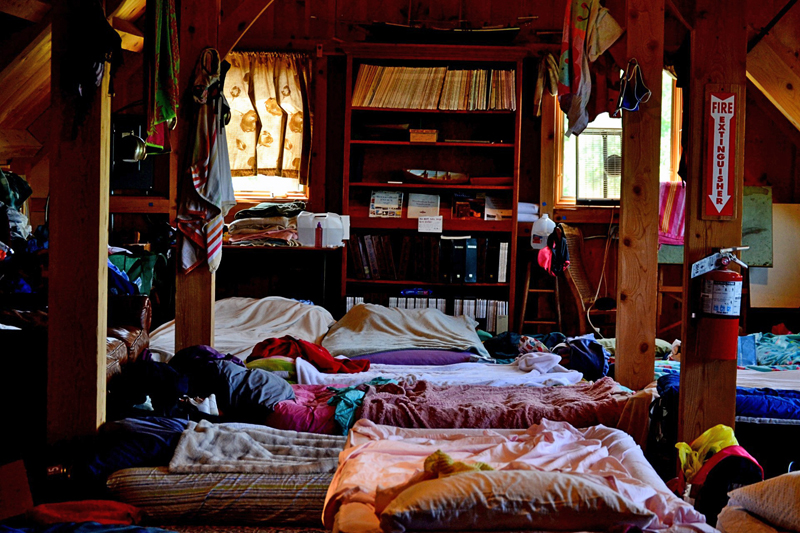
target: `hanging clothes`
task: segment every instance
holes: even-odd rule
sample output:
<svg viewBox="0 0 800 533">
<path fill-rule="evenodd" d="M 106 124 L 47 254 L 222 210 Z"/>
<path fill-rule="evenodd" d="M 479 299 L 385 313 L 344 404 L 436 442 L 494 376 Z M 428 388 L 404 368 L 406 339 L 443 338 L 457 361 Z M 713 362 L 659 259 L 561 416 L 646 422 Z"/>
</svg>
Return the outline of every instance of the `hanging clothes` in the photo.
<svg viewBox="0 0 800 533">
<path fill-rule="evenodd" d="M 157 128 L 161 124 L 169 124 L 172 128 L 176 119 L 179 102 L 178 79 L 180 67 L 180 59 L 176 13 L 174 0 L 154 0 L 147 5 L 152 23 L 150 39 L 146 40 L 152 42 L 152 49 L 148 49 L 147 54 L 149 61 L 147 107 L 147 125 L 148 143 L 163 146 L 166 140 L 165 127 Z"/>
<path fill-rule="evenodd" d="M 190 138 L 191 153 L 190 158 L 191 163 L 184 176 L 178 208 L 177 225 L 183 236 L 180 248 L 181 265 L 184 272 L 189 272 L 207 260 L 210 272 L 216 271 L 220 263 L 222 250 L 223 218 L 235 203 L 224 125 L 225 116 L 229 116 L 227 105 L 221 91 L 224 75 L 218 51 L 207 47 L 201 54 L 195 72 L 193 87 L 193 97 L 196 104 L 195 129 Z"/>
<path fill-rule="evenodd" d="M 659 219 L 659 244 L 678 245 L 684 245 L 685 208 L 686 198 L 685 185 L 683 181 L 660 182 Z"/>
<path fill-rule="evenodd" d="M 622 29 L 605 8 L 600 5 L 600 0 L 569 0 L 566 9 L 562 38 L 561 55 L 559 63 L 559 101 L 561 109 L 568 115 L 569 121 L 568 135 L 572 134 L 579 135 L 589 124 L 589 116 L 586 109 L 588 104 L 592 88 L 589 63 L 594 61 L 608 49 L 623 33 Z"/>
</svg>

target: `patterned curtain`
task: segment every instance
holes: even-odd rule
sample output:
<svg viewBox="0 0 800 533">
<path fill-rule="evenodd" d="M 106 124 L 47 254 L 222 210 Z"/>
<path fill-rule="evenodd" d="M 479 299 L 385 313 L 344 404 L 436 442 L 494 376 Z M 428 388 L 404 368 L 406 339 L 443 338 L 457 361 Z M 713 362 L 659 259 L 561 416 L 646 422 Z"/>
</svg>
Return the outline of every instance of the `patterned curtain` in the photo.
<svg viewBox="0 0 800 533">
<path fill-rule="evenodd" d="M 309 99 L 310 61 L 308 56 L 300 54 L 253 52 L 237 52 L 229 54 L 228 59 L 232 66 L 226 77 L 225 92 L 232 110 L 232 119 L 227 129 L 232 175 L 239 176 L 262 174 L 298 178 L 301 184 L 306 184 L 309 173 L 309 154 L 311 145 L 312 115 Z"/>
</svg>

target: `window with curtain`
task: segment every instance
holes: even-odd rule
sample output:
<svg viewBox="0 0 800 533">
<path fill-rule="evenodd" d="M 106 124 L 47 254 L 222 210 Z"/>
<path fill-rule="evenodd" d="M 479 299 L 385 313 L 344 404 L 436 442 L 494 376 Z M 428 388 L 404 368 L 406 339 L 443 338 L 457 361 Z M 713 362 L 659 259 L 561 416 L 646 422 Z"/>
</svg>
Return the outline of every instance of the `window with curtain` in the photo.
<svg viewBox="0 0 800 533">
<path fill-rule="evenodd" d="M 622 166 L 621 151 L 622 120 L 602 112 L 579 136 L 561 137 L 563 170 L 557 187 L 559 204 L 616 202 L 619 198 Z M 662 109 L 661 124 L 660 181 L 680 181 L 677 172 L 680 155 L 681 112 L 682 105 L 680 89 L 676 88 L 675 79 L 665 70 L 662 75 Z M 566 120 L 562 120 L 562 128 L 566 133 Z"/>
<path fill-rule="evenodd" d="M 304 54 L 261 52 L 233 52 L 226 59 L 232 64 L 225 81 L 225 94 L 231 108 L 232 118 L 226 130 L 233 183 L 237 199 L 290 198 L 306 198 L 309 170 L 313 111 L 310 104 L 310 57 Z"/>
</svg>

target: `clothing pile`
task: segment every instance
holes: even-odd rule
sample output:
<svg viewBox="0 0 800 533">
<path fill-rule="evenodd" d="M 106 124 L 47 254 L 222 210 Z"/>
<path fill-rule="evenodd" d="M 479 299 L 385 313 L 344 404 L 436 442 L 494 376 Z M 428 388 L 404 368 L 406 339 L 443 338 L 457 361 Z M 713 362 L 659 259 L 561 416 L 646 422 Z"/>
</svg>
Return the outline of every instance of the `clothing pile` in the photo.
<svg viewBox="0 0 800 533">
<path fill-rule="evenodd" d="M 229 226 L 229 235 L 226 242 L 230 244 L 258 246 L 300 246 L 297 234 L 297 216 L 305 207 L 304 202 L 292 202 L 290 203 L 261 203 L 254 207 L 240 211 L 235 215 L 235 219 Z"/>
</svg>

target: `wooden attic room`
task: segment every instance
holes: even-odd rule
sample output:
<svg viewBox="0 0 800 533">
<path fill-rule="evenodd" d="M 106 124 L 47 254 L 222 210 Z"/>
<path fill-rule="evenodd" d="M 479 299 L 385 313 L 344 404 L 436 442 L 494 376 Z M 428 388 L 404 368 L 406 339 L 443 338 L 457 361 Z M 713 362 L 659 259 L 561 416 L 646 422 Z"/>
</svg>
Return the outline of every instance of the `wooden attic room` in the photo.
<svg viewBox="0 0 800 533">
<path fill-rule="evenodd" d="M 489 0 L 104 0 L 0 0 L 0 345 L 6 367 L 0 388 L 11 415 L 0 451 L 0 527 L 5 531 L 110 531 L 278 533 L 442 531 L 800 531 L 798 455 L 800 408 L 800 251 L 800 8 L 795 0 Z"/>
</svg>

